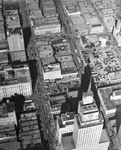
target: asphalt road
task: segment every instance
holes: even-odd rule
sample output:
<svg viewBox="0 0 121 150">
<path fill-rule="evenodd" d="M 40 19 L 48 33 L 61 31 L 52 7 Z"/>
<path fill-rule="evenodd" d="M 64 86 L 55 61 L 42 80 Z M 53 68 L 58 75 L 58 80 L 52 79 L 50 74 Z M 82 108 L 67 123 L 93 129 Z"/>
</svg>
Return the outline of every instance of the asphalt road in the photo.
<svg viewBox="0 0 121 150">
<path fill-rule="evenodd" d="M 24 0 L 17 0 L 19 8 L 20 8 L 20 12 L 22 15 L 22 21 L 23 19 L 22 23 L 23 21 L 22 27 L 23 25 L 23 28 L 29 27 L 29 24 L 27 19 L 26 8 L 26 1 Z"/>
<path fill-rule="evenodd" d="M 50 148 L 53 150 L 54 150 L 54 141 L 55 143 L 53 128 L 54 130 L 54 127 L 52 123 L 53 121 L 53 119 L 50 114 L 50 108 L 48 102 L 48 98 L 44 90 L 44 82 L 42 74 L 41 62 L 39 57 L 37 57 L 38 55 L 37 46 L 36 48 L 35 41 L 35 36 L 32 30 L 32 35 L 31 35 L 29 43 L 27 48 L 28 60 L 36 60 L 37 75 L 38 76 L 33 78 L 37 78 L 36 81 L 34 91 L 32 96 L 35 103 L 36 108 L 38 108 L 38 110 L 40 117 L 41 126 L 43 130 L 45 139 L 49 141 Z M 26 5 L 25 0 L 16 0 L 18 1 L 18 5 L 20 9 L 20 14 L 21 12 L 23 22 L 22 23 L 23 30 L 30 27 L 30 24 L 27 12 L 26 11 Z M 32 70 L 33 72 L 35 71 L 33 70 Z M 49 150 L 49 146 L 48 149 Z"/>
</svg>

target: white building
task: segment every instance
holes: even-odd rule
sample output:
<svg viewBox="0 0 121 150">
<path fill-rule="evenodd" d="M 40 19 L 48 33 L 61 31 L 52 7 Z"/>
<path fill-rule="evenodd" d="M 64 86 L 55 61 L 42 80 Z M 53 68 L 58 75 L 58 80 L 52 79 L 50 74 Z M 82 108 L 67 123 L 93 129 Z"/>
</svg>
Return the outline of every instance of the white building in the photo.
<svg viewBox="0 0 121 150">
<path fill-rule="evenodd" d="M 118 46 L 121 46 L 121 20 L 120 19 L 116 19 L 118 20 L 115 20 L 115 24 L 113 32 L 113 34 L 115 38 L 118 43 Z"/>
<path fill-rule="evenodd" d="M 61 79 L 62 78 L 60 64 L 58 63 L 53 63 L 55 64 L 51 64 L 49 65 L 43 66 L 43 72 L 44 80 L 48 80 Z"/>
<path fill-rule="evenodd" d="M 121 104 L 121 92 L 120 88 L 121 90 L 121 86 L 119 83 L 118 85 L 114 85 L 107 87 L 103 87 L 98 89 L 98 94 L 100 101 L 103 112 L 106 117 L 111 117 L 115 115 L 117 107 L 116 109 L 116 107 Z"/>
<path fill-rule="evenodd" d="M 0 99 L 2 99 L 4 97 L 10 97 L 16 93 L 19 94 L 23 94 L 25 96 L 30 96 L 32 93 L 32 87 L 30 75 L 29 68 L 28 66 L 24 68 L 15 68 L 17 69 L 8 68 L 1 71 L 0 72 L 0 81 L 1 79 L 0 88 Z"/>
<path fill-rule="evenodd" d="M 90 25 L 90 34 L 97 34 L 105 32 L 104 31 L 104 26 L 100 23 L 98 24 L 96 24 Z"/>
<path fill-rule="evenodd" d="M 74 122 L 74 126 L 73 135 L 71 136 L 66 137 L 62 137 L 62 139 L 61 146 L 62 150 L 64 150 L 68 148 L 70 150 L 70 149 L 77 150 L 97 150 L 97 148 L 98 148 L 101 135 L 103 126 L 103 121 L 102 114 L 100 114 L 97 107 L 95 101 L 94 103 L 94 99 L 92 103 L 86 103 L 86 105 L 83 104 L 83 102 L 79 101 L 78 109 L 78 113 L 79 114 L 75 115 Z M 89 96 L 89 94 L 86 95 Z"/>
<path fill-rule="evenodd" d="M 43 35 L 49 33 L 53 33 L 51 34 L 56 33 L 60 33 L 61 31 L 61 26 L 58 22 L 57 24 L 46 25 L 37 27 L 34 28 L 34 31 L 35 35 Z"/>
<path fill-rule="evenodd" d="M 80 9 L 79 8 L 78 2 L 75 0 L 62 0 L 62 2 L 61 0 L 64 11 L 67 16 L 75 16 L 75 17 L 80 15 L 81 13 Z"/>
<path fill-rule="evenodd" d="M 10 32 L 10 35 L 7 35 L 7 38 L 10 52 L 16 51 L 25 50 L 23 36 L 23 34 L 21 30 L 18 30 L 18 33 L 13 33 L 11 34 Z M 19 33 L 20 31 L 21 33 L 22 34 Z"/>
<path fill-rule="evenodd" d="M 68 112 L 66 113 L 61 115 L 61 117 L 57 118 L 57 130 L 58 142 L 61 143 L 61 139 L 62 135 L 66 133 L 70 133 L 73 132 L 74 122 L 74 113 L 72 112 Z"/>
</svg>

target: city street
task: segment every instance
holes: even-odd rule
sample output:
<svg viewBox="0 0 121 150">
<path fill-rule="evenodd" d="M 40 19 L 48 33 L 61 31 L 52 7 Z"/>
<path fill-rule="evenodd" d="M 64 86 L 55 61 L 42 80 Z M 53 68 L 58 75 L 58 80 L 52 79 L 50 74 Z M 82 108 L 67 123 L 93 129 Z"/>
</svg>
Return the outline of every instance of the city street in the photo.
<svg viewBox="0 0 121 150">
<path fill-rule="evenodd" d="M 54 128 L 53 119 L 51 115 L 50 117 L 50 107 L 48 102 L 48 98 L 44 90 L 44 82 L 42 73 L 41 62 L 40 58 L 38 56 L 37 58 L 38 54 L 37 48 L 35 44 L 37 36 L 36 38 L 32 29 L 31 31 L 30 23 L 27 12 L 26 7 L 25 0 L 18 0 L 18 5 L 20 9 L 20 12 L 22 16 L 22 23 L 24 34 L 25 43 L 26 41 L 28 42 L 26 48 L 26 49 L 28 56 L 28 60 L 31 65 L 30 68 L 32 70 L 30 70 L 32 77 L 32 82 L 36 82 L 32 84 L 34 85 L 34 86 L 32 99 L 34 100 L 36 108 L 38 109 L 38 113 L 40 117 L 39 117 L 43 133 L 45 139 L 49 141 L 49 148 L 48 146 L 47 141 L 43 147 L 46 146 L 46 149 L 50 150 L 49 149 L 50 146 L 50 149 L 53 150 L 54 150 L 55 137 L 54 134 Z M 49 114 L 49 119 L 48 117 Z M 29 33 L 30 32 L 32 33 Z M 31 64 L 32 63 L 34 64 Z"/>
</svg>

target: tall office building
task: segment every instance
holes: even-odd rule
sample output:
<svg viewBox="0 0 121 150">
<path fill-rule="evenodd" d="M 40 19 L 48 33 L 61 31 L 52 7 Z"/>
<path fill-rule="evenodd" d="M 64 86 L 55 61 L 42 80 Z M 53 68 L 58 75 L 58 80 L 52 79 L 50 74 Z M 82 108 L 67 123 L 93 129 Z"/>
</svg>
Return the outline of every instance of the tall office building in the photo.
<svg viewBox="0 0 121 150">
<path fill-rule="evenodd" d="M 74 122 L 74 127 L 73 134 L 67 137 L 68 136 L 63 136 L 62 139 L 62 149 L 65 150 L 97 150 L 99 145 L 100 140 L 103 126 L 103 121 L 102 114 L 100 114 L 94 99 L 93 96 L 93 92 L 92 94 L 90 86 L 89 84 L 89 88 L 87 92 L 83 93 L 83 96 L 82 101 L 79 101 L 78 108 L 78 113 L 79 114 L 75 115 Z"/>
</svg>

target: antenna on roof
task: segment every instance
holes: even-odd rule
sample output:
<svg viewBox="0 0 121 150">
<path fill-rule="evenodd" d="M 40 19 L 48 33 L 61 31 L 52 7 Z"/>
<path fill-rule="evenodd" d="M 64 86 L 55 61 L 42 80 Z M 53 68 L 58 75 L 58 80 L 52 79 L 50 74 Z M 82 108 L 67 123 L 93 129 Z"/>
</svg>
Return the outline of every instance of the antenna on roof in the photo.
<svg viewBox="0 0 121 150">
<path fill-rule="evenodd" d="M 92 82 L 92 75 L 90 78 L 90 82 L 88 87 L 87 94 L 93 93 L 92 92 L 91 88 Z"/>
</svg>

